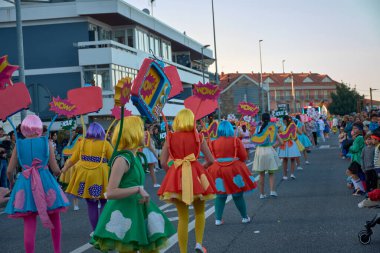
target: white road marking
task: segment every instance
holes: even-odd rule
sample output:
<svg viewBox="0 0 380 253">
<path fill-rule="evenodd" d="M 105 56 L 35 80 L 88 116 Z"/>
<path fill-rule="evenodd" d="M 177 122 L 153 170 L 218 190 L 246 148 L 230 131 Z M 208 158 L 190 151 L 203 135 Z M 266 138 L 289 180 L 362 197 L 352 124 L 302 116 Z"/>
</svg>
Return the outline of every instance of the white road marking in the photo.
<svg viewBox="0 0 380 253">
<path fill-rule="evenodd" d="M 330 148 L 330 145 L 320 145 L 319 149 L 326 149 Z"/>
<path fill-rule="evenodd" d="M 89 249 L 93 247 L 91 244 L 87 243 L 78 248 L 70 252 L 71 253 L 80 253 L 84 252 Z"/>
<path fill-rule="evenodd" d="M 176 233 L 168 239 L 167 243 L 167 247 L 164 249 L 160 250 L 160 253 L 163 253 L 170 249 L 170 248 L 178 242 L 178 237 L 177 233 Z M 205 219 L 206 219 L 215 212 L 215 208 L 213 205 L 212 207 L 208 209 L 205 213 Z M 188 232 L 192 231 L 195 227 L 195 220 L 194 220 L 190 222 L 188 226 Z M 232 197 L 229 195 L 226 202 L 227 203 L 232 200 Z M 259 177 L 258 175 L 256 178 L 255 176 L 255 181 L 258 181 Z M 251 165 L 253 163 L 252 161 Z"/>
</svg>

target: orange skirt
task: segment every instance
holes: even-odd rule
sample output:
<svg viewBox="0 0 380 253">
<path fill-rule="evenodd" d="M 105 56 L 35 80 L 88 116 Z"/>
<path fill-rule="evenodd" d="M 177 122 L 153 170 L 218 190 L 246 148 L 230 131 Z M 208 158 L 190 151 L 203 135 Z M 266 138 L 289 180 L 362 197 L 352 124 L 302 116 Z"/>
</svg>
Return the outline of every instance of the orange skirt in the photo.
<svg viewBox="0 0 380 253">
<path fill-rule="evenodd" d="M 191 163 L 192 170 L 193 188 L 193 194 L 194 200 L 198 199 L 203 200 L 209 200 L 215 197 L 216 190 L 212 179 L 202 165 L 197 161 Z M 182 166 L 175 168 L 173 164 L 169 169 L 157 193 L 160 197 L 160 199 L 165 201 L 170 202 L 174 199 L 182 200 Z"/>
</svg>

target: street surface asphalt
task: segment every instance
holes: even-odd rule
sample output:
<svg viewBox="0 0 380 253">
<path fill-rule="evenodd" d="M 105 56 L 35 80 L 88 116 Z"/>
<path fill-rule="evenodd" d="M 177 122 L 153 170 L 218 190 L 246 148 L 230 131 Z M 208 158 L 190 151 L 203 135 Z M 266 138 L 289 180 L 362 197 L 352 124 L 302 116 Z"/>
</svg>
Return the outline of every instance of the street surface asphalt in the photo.
<svg viewBox="0 0 380 253">
<path fill-rule="evenodd" d="M 276 182 L 279 198 L 259 199 L 258 190 L 245 196 L 248 213 L 252 220 L 250 224 L 241 224 L 241 220 L 232 200 L 227 204 L 224 213 L 224 226 L 214 226 L 214 210 L 212 201 L 206 204 L 206 215 L 208 215 L 203 243 L 209 253 L 236 252 L 240 253 L 261 252 L 301 252 L 354 252 L 380 252 L 380 226 L 374 228 L 371 245 L 362 246 L 358 241 L 357 234 L 363 227 L 366 220 L 370 220 L 380 209 L 358 209 L 357 204 L 364 198 L 351 195 L 351 190 L 346 189 L 346 181 L 345 170 L 349 162 L 340 159 L 336 136 L 335 135 L 317 149 L 313 149 L 309 156 L 310 165 L 303 165 L 304 170 L 296 172 L 296 180 L 282 181 L 282 170 L 276 174 Z M 69 210 L 61 215 L 62 227 L 62 252 L 86 253 L 97 252 L 87 244 L 90 238 L 91 229 L 87 216 L 86 203 L 80 200 L 80 211 L 73 211 L 71 206 Z M 8 219 L 0 207 L 0 253 L 18 253 L 24 252 L 23 243 L 23 224 L 21 219 Z M 176 227 L 178 218 L 175 207 L 159 201 L 155 193 L 158 188 L 153 188 L 149 175 L 147 173 L 146 187 L 154 202 L 160 206 Z M 36 241 L 36 253 L 53 252 L 50 233 L 39 224 Z M 175 235 L 171 241 L 173 246 L 161 252 L 174 253 L 179 252 L 178 246 Z M 193 252 L 195 244 L 194 230 L 189 231 L 189 252 Z M 161 169 L 157 174 L 159 181 L 164 177 L 164 173 Z M 193 228 L 193 215 L 191 211 L 190 228 Z M 250 170 L 252 162 L 248 162 Z M 253 153 L 249 158 L 253 159 Z M 265 187 L 268 188 L 268 180 Z"/>
</svg>

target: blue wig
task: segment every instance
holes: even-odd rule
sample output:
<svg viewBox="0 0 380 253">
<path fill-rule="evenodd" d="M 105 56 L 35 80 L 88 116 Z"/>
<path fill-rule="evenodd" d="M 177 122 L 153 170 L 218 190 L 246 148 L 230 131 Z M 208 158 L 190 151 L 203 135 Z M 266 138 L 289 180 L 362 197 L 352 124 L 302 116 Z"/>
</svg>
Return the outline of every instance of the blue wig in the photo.
<svg viewBox="0 0 380 253">
<path fill-rule="evenodd" d="M 228 121 L 221 121 L 218 127 L 218 129 L 217 133 L 218 137 L 232 137 L 234 136 L 234 132 L 232 124 Z"/>
<path fill-rule="evenodd" d="M 104 140 L 105 138 L 105 132 L 104 128 L 98 123 L 94 122 L 92 123 L 91 123 L 87 131 L 86 136 L 87 139 L 91 139 Z"/>
</svg>

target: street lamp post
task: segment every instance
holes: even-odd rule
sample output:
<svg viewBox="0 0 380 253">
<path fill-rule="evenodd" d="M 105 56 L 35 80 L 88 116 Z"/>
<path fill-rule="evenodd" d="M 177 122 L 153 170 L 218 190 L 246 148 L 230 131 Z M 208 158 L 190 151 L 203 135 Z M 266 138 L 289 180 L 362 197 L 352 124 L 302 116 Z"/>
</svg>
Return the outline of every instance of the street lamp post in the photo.
<svg viewBox="0 0 380 253">
<path fill-rule="evenodd" d="M 259 103 L 262 109 L 262 114 L 264 111 L 264 107 L 265 109 L 264 102 L 264 93 L 263 88 L 262 71 L 262 63 L 261 46 L 261 42 L 263 42 L 263 40 L 259 40 L 259 46 L 260 62 L 260 81 L 259 98 Z"/>
<path fill-rule="evenodd" d="M 284 68 L 284 64 L 285 60 L 286 59 L 282 60 L 282 63 L 283 73 L 285 73 Z"/>
<path fill-rule="evenodd" d="M 205 69 L 204 62 L 204 49 L 210 46 L 211 45 L 204 45 L 201 49 L 202 59 L 201 64 L 202 70 L 203 84 L 205 83 L 205 78 L 204 67 Z"/>
<path fill-rule="evenodd" d="M 211 0 L 212 6 L 212 11 L 213 29 L 214 46 L 215 64 L 215 81 L 216 85 L 219 85 L 218 66 L 217 61 L 217 54 L 216 39 L 215 26 L 214 9 L 214 5 L 213 0 Z M 220 97 L 218 99 L 218 118 L 219 122 L 221 120 L 221 116 Z"/>
</svg>

